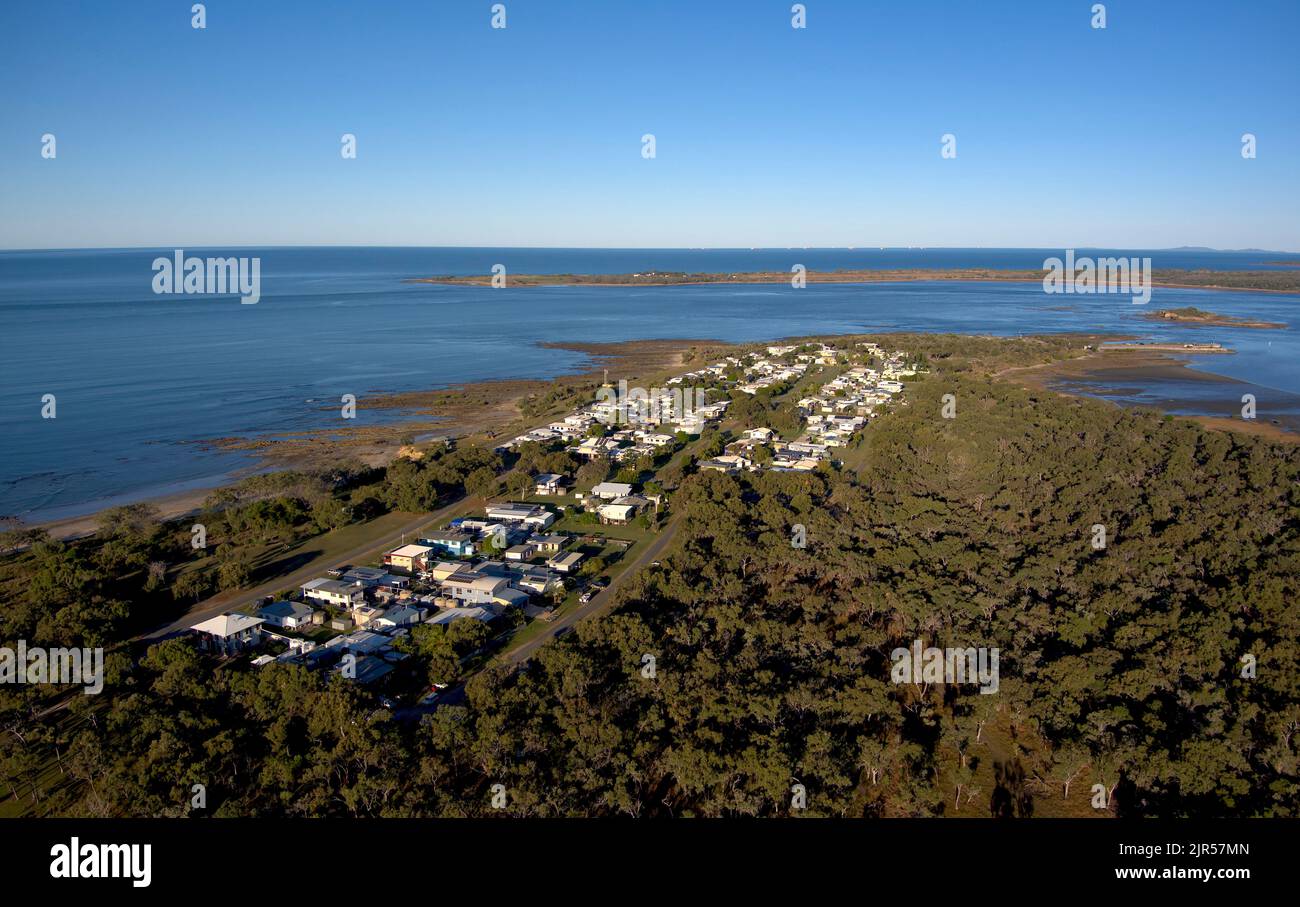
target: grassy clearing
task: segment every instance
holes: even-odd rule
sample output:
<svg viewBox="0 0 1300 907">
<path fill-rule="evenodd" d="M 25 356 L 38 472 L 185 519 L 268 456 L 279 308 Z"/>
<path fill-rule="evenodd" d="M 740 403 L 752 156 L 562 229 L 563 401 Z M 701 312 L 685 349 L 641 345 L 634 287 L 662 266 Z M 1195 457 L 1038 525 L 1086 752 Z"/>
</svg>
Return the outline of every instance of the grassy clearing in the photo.
<svg viewBox="0 0 1300 907">
<path fill-rule="evenodd" d="M 985 728 L 981 741 L 970 748 L 969 755 L 975 774 L 967 792 L 963 792 L 961 808 L 954 808 L 955 790 L 950 771 L 946 791 L 945 816 L 960 818 L 987 818 L 991 815 L 990 801 L 997 784 L 994 767 L 998 763 L 1007 763 L 1019 757 L 1026 770 L 1026 791 L 1031 796 L 1033 818 L 1109 818 L 1115 815 L 1111 811 L 1094 809 L 1091 804 L 1093 778 L 1089 767 L 1085 768 L 1071 784 L 1067 800 L 1064 795 L 1064 786 L 1058 783 L 1044 782 L 1032 776 L 1030 765 L 1034 760 L 1016 740 L 1017 736 L 1004 716 Z"/>
</svg>

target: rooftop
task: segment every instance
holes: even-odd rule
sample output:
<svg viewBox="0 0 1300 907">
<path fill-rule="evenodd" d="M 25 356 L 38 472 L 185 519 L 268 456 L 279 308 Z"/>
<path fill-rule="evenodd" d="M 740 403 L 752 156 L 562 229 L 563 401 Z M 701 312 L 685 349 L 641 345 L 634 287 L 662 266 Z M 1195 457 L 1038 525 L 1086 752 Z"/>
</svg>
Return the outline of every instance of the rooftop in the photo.
<svg viewBox="0 0 1300 907">
<path fill-rule="evenodd" d="M 195 631 L 223 638 L 232 636 L 256 627 L 264 623 L 263 619 L 240 613 L 226 613 L 194 625 L 191 629 Z"/>
<path fill-rule="evenodd" d="M 389 553 L 391 556 L 400 557 L 423 557 L 433 550 L 428 546 L 416 544 L 408 544 L 400 547 Z"/>
</svg>

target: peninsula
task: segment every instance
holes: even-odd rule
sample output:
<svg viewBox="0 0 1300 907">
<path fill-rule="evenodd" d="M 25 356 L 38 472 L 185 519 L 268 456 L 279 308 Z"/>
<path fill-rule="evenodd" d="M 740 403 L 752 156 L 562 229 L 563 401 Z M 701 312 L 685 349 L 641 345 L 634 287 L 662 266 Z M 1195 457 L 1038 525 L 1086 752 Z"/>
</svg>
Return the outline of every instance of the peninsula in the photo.
<svg viewBox="0 0 1300 907">
<path fill-rule="evenodd" d="M 505 287 L 604 286 L 678 286 L 713 284 L 790 284 L 794 272 L 776 271 L 696 273 L 653 270 L 624 274 L 505 274 Z M 831 271 L 806 271 L 807 283 L 859 283 L 950 280 L 956 281 L 1040 282 L 1045 278 L 1042 270 L 956 268 L 952 269 L 843 269 Z M 1169 269 L 1157 269 L 1152 272 L 1152 285 L 1163 287 L 1254 291 L 1280 293 L 1300 293 L 1300 271 L 1228 271 Z M 475 274 L 410 278 L 405 282 L 465 286 L 492 286 L 493 274 Z"/>
</svg>

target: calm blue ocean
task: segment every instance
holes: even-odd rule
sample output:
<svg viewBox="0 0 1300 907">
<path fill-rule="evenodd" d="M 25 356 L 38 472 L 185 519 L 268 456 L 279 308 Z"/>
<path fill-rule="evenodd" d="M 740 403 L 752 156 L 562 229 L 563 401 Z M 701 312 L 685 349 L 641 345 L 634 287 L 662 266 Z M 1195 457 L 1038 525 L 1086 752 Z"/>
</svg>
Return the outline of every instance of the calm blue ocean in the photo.
<svg viewBox="0 0 1300 907">
<path fill-rule="evenodd" d="M 203 449 L 203 440 L 337 426 L 340 395 L 358 395 L 357 425 L 398 416 L 365 407 L 367 393 L 431 388 L 492 378 L 549 377 L 583 367 L 582 354 L 537 346 L 548 341 L 594 342 L 683 337 L 749 341 L 808 334 L 904 330 L 1007 334 L 1070 331 L 1121 331 L 1152 339 L 1220 341 L 1238 350 L 1237 356 L 1198 356 L 1197 367 L 1249 382 L 1280 407 L 1294 407 L 1300 387 L 1300 296 L 1156 289 L 1150 306 L 1135 306 L 1124 296 L 1048 296 L 1038 284 L 942 283 L 782 286 L 484 289 L 405 284 L 404 277 L 485 273 L 500 262 L 512 273 L 617 273 L 648 270 L 719 271 L 860 268 L 984 267 L 1038 269 L 1061 250 L 1006 249 L 592 250 L 433 248 L 190 248 L 186 254 L 261 257 L 262 297 L 257 305 L 241 305 L 236 297 L 160 296 L 151 293 L 152 261 L 172 249 L 0 252 L 0 312 L 4 377 L 0 390 L 0 431 L 4 451 L 0 485 L 0 514 L 39 520 L 71 516 L 111 504 L 215 485 L 251 464 L 245 455 Z M 1150 255 L 1156 268 L 1259 269 L 1288 256 L 1277 253 L 1077 250 L 1079 255 Z M 1287 330 L 1211 329 L 1155 324 L 1140 317 L 1154 308 L 1186 305 L 1289 323 Z M 1128 388 L 1132 402 L 1175 401 L 1178 411 L 1199 412 L 1198 388 Z M 57 395 L 57 419 L 40 418 L 44 394 Z"/>
</svg>

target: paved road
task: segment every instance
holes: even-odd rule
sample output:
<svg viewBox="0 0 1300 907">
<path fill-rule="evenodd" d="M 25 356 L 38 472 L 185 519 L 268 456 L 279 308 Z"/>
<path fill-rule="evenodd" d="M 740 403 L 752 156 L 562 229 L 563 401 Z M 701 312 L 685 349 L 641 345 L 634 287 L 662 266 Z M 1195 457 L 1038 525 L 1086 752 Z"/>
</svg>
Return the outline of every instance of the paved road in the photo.
<svg viewBox="0 0 1300 907">
<path fill-rule="evenodd" d="M 251 589 L 232 590 L 220 593 L 197 604 L 178 620 L 142 635 L 142 639 L 156 639 L 176 633 L 206 619 L 217 616 L 238 606 L 304 583 L 323 574 L 326 569 L 342 564 L 358 564 L 390 549 L 403 538 L 431 525 L 439 525 L 458 513 L 479 503 L 476 499 L 462 498 L 433 513 L 423 515 L 384 534 L 371 539 L 355 549 L 328 558 L 318 557 L 299 569 Z M 311 545 L 310 539 L 303 544 Z"/>
<path fill-rule="evenodd" d="M 498 660 L 512 666 L 517 666 L 532 656 L 540 647 L 556 637 L 558 633 L 608 606 L 613 600 L 618 589 L 635 573 L 661 556 L 674 536 L 681 516 L 672 518 L 657 537 L 641 554 L 636 560 L 611 581 L 610 585 L 586 603 L 554 619 L 542 634 L 514 648 L 508 648 L 498 656 Z"/>
</svg>

